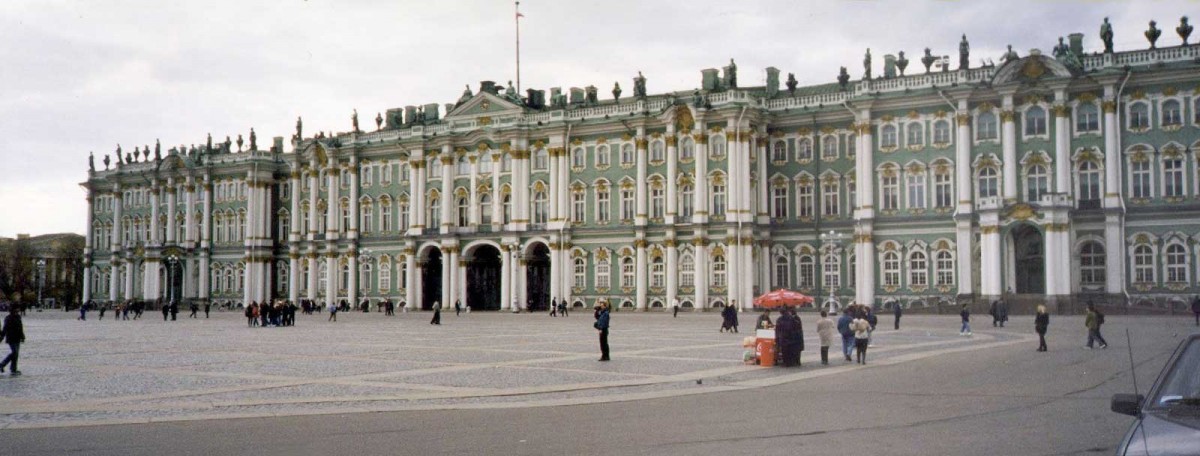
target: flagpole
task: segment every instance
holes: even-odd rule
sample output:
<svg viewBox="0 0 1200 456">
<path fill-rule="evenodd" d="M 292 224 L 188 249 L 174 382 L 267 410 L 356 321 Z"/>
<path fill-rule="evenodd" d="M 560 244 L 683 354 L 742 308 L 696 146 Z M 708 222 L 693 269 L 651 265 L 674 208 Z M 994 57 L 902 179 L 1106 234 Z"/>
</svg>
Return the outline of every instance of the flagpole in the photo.
<svg viewBox="0 0 1200 456">
<path fill-rule="evenodd" d="M 515 1 L 515 15 L 514 19 L 516 24 L 516 89 L 518 94 L 520 94 L 521 87 L 520 72 L 520 48 L 519 31 L 520 33 L 519 20 L 521 16 L 519 9 L 519 1 Z"/>
</svg>

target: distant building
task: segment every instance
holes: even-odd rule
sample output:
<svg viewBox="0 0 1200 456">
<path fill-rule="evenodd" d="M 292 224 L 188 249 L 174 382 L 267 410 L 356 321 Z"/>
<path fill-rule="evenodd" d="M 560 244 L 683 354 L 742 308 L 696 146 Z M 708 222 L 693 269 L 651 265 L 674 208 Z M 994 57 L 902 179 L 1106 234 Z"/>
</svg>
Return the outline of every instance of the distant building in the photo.
<svg viewBox="0 0 1200 456">
<path fill-rule="evenodd" d="M 44 305 L 52 306 L 79 302 L 81 290 L 84 236 L 71 233 L 59 233 L 31 237 L 27 234 L 20 234 L 15 238 L 0 238 L 0 301 L 6 301 L 33 304 L 37 301 L 39 270 L 44 274 L 42 293 Z"/>
<path fill-rule="evenodd" d="M 699 90 L 647 94 L 640 78 L 617 99 L 599 100 L 596 87 L 529 91 L 526 98 L 486 81 L 451 105 L 406 106 L 380 115 L 381 128 L 332 134 L 298 132 L 286 147 L 281 137 L 268 150 L 223 144 L 171 148 L 160 160 L 150 160 L 148 149 L 88 175 L 88 271 L 84 295 L 108 300 L 170 298 L 239 302 L 309 298 L 320 302 L 388 298 L 421 308 L 461 301 L 474 309 L 543 308 L 552 297 L 585 307 L 600 299 L 628 308 L 749 306 L 756 293 L 784 287 L 819 296 L 821 302 L 916 306 L 989 301 L 1005 295 L 1016 307 L 1044 303 L 1067 312 L 1086 299 L 1118 305 L 1163 306 L 1197 290 L 1200 247 L 1200 46 L 1172 46 L 1113 53 L 1084 53 L 1080 34 L 1055 48 L 1053 54 L 1005 55 L 1001 64 L 969 69 L 965 39 L 958 69 L 905 67 L 908 60 L 885 56 L 884 76 L 805 87 L 780 87 L 779 70 L 767 68 L 767 86 L 740 87 L 734 66 L 702 71 Z"/>
</svg>

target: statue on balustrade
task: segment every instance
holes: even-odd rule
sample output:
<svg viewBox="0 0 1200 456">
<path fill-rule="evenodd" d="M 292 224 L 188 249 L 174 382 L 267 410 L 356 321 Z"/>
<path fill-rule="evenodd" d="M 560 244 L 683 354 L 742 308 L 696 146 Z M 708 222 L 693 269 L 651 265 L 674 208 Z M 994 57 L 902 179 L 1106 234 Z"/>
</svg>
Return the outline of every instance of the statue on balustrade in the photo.
<svg viewBox="0 0 1200 456">
<path fill-rule="evenodd" d="M 1108 17 L 1105 17 L 1100 29 L 1100 36 L 1104 44 L 1104 53 L 1113 53 L 1113 31 Z"/>
</svg>

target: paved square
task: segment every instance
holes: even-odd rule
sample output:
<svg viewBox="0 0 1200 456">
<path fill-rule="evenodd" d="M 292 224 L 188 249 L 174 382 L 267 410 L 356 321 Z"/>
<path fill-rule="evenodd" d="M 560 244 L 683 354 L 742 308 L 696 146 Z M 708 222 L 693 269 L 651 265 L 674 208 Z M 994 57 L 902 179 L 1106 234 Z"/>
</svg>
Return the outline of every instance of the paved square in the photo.
<svg viewBox="0 0 1200 456">
<path fill-rule="evenodd" d="M 213 312 L 212 318 L 166 322 L 149 312 L 139 321 L 96 320 L 94 312 L 86 322 L 74 320 L 75 313 L 30 313 L 25 320 L 29 342 L 22 347 L 22 377 L 0 377 L 0 428 L 15 428 L 396 410 L 507 407 L 605 402 L 752 388 L 854 371 L 863 368 L 840 360 L 834 347 L 831 366 L 819 366 L 814 314 L 803 313 L 806 343 L 803 368 L 772 369 L 743 365 L 740 341 L 751 333 L 748 323 L 741 334 L 719 333 L 720 316 L 715 313 L 681 314 L 678 319 L 662 313 L 615 313 L 610 337 L 614 361 L 600 364 L 590 311 L 553 319 L 543 314 L 475 313 L 457 317 L 444 313 L 442 326 L 429 326 L 429 313 L 408 313 L 390 317 L 377 313 L 343 313 L 336 322 L 326 322 L 327 315 L 298 315 L 295 328 L 249 328 L 239 312 Z M 890 317 L 881 321 L 868 366 L 900 363 L 943 353 L 1024 342 L 1030 335 L 999 331 L 962 338 L 948 319 L 908 316 L 903 331 L 890 330 Z M 742 314 L 741 321 L 751 323 L 755 314 Z"/>
</svg>

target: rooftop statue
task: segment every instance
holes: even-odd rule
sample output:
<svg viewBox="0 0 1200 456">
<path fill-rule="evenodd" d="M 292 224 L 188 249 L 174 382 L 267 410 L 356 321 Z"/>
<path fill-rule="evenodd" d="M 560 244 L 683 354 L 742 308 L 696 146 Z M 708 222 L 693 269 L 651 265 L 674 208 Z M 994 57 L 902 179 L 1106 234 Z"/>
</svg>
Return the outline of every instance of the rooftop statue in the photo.
<svg viewBox="0 0 1200 456">
<path fill-rule="evenodd" d="M 298 116 L 296 123 L 296 131 L 295 136 L 297 140 L 301 139 L 303 138 L 302 133 L 302 125 L 303 127 L 302 118 Z"/>
<path fill-rule="evenodd" d="M 251 128 L 250 131 L 249 135 L 250 145 L 250 150 L 253 151 L 257 151 L 258 149 L 257 150 L 256 134 L 253 128 Z"/>
<path fill-rule="evenodd" d="M 725 67 L 725 85 L 727 89 L 737 88 L 737 67 L 732 58 L 729 65 Z"/>
<path fill-rule="evenodd" d="M 467 101 L 473 97 L 469 84 L 467 84 L 465 89 L 463 93 L 457 103 L 461 104 Z"/>
<path fill-rule="evenodd" d="M 789 73 L 788 78 L 786 82 L 786 86 L 789 93 L 794 97 L 796 89 L 797 88 L 798 82 L 795 78 L 793 73 Z"/>
<path fill-rule="evenodd" d="M 375 121 L 377 125 L 377 131 L 381 130 L 382 126 L 383 120 L 381 113 L 377 112 L 377 117 L 376 115 Z"/>
<path fill-rule="evenodd" d="M 89 156 L 88 161 L 89 171 L 95 172 L 94 155 L 92 152 L 89 152 Z"/>
<path fill-rule="evenodd" d="M 1055 58 L 1061 60 L 1068 51 L 1068 46 L 1064 42 L 1064 38 L 1059 36 L 1058 40 L 1058 44 L 1053 47 L 1052 52 Z"/>
<path fill-rule="evenodd" d="M 840 72 L 837 78 L 838 83 L 841 91 L 846 91 L 850 77 L 848 73 L 846 68 L 844 66 L 840 68 Z"/>
<path fill-rule="evenodd" d="M 1100 36 L 1104 44 L 1104 53 L 1113 53 L 1113 31 L 1108 17 L 1105 17 L 1100 29 Z"/>
<path fill-rule="evenodd" d="M 105 154 L 104 158 L 103 159 L 104 169 L 107 171 L 109 168 L 110 164 L 110 160 L 109 155 Z"/>
<path fill-rule="evenodd" d="M 207 133 L 206 147 L 205 151 L 212 151 L 212 138 L 211 133 Z"/>
<path fill-rule="evenodd" d="M 236 143 L 238 147 L 238 152 L 241 152 L 244 143 L 243 138 L 241 134 L 238 134 Z"/>
<path fill-rule="evenodd" d="M 132 159 L 131 163 L 136 163 L 138 159 L 140 152 L 140 150 L 136 145 L 132 155 L 133 161 Z"/>
<path fill-rule="evenodd" d="M 1157 39 L 1161 36 L 1161 30 L 1156 27 L 1156 21 L 1149 21 L 1149 29 L 1144 32 L 1145 37 L 1147 38 L 1150 43 L 1150 49 L 1156 49 L 1156 43 Z"/>
<path fill-rule="evenodd" d="M 511 101 L 518 104 L 522 104 L 522 101 L 519 96 L 511 80 L 510 80 L 507 87 L 505 91 L 505 97 Z"/>
<path fill-rule="evenodd" d="M 619 100 L 620 94 L 621 96 L 622 91 L 619 85 L 619 82 L 614 82 L 614 85 L 612 91 L 613 96 L 614 100 Z"/>
<path fill-rule="evenodd" d="M 223 150 L 225 153 L 229 153 L 231 151 L 231 147 L 232 143 L 229 136 L 227 135 L 226 139 L 223 144 Z"/>
<path fill-rule="evenodd" d="M 638 76 L 634 78 L 634 98 L 644 98 L 647 96 L 646 87 L 646 78 L 643 76 L 641 71 L 639 71 Z"/>
<path fill-rule="evenodd" d="M 863 62 L 864 69 L 864 73 L 863 80 L 871 80 L 871 55 L 869 47 L 866 51 L 865 56 Z"/>
<path fill-rule="evenodd" d="M 904 76 L 905 70 L 909 63 L 909 60 L 905 56 L 904 51 L 899 51 L 899 57 L 896 62 L 896 65 L 899 70 L 900 76 Z"/>
<path fill-rule="evenodd" d="M 143 161 L 148 161 L 150 156 L 150 147 L 147 145 L 145 145 L 142 150 L 143 156 Z"/>
<path fill-rule="evenodd" d="M 1002 60 L 1002 64 L 1009 62 L 1009 61 L 1018 60 L 1019 58 L 1018 54 L 1012 50 L 1012 46 L 1010 43 L 1007 47 L 1007 52 L 1003 55 Z"/>
<path fill-rule="evenodd" d="M 959 69 L 969 69 L 969 55 L 970 45 L 964 33 L 960 42 L 959 51 L 960 62 Z"/>
<path fill-rule="evenodd" d="M 930 74 L 932 64 L 936 61 L 936 57 L 931 54 L 930 48 L 924 48 L 924 55 L 921 59 L 922 63 L 926 69 L 926 74 Z"/>
<path fill-rule="evenodd" d="M 1193 30 L 1193 26 L 1188 24 L 1188 19 L 1186 16 L 1182 16 L 1180 21 L 1180 25 L 1176 28 L 1177 34 L 1181 37 L 1182 41 L 1182 45 L 1188 45 L 1188 39 Z"/>
<path fill-rule="evenodd" d="M 161 146 L 160 141 L 156 138 L 156 143 L 154 151 L 154 158 L 156 162 L 161 161 Z"/>
<path fill-rule="evenodd" d="M 704 105 L 704 99 L 699 89 L 694 89 L 692 103 L 695 108 L 698 109 L 702 108 Z"/>
<path fill-rule="evenodd" d="M 1083 67 L 1081 59 L 1071 50 L 1070 46 L 1064 43 L 1063 37 L 1059 37 L 1059 43 L 1053 48 L 1054 57 L 1074 74 L 1082 73 Z"/>
<path fill-rule="evenodd" d="M 126 164 L 130 164 L 134 163 L 134 160 L 129 153 L 126 153 L 125 162 Z"/>
<path fill-rule="evenodd" d="M 360 131 L 357 111 L 358 110 L 354 109 L 352 115 L 352 131 L 356 133 Z"/>
</svg>

